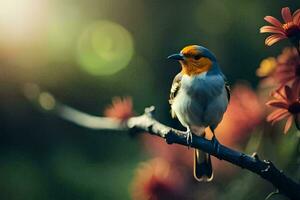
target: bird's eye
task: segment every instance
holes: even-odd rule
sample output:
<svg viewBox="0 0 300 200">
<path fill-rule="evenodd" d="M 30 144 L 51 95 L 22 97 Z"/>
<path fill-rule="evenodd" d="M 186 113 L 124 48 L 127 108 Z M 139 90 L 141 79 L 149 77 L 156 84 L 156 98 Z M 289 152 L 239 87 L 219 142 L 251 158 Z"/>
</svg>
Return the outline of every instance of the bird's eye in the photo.
<svg viewBox="0 0 300 200">
<path fill-rule="evenodd" d="M 194 58 L 196 60 L 198 60 L 202 57 L 199 55 L 195 55 Z"/>
</svg>

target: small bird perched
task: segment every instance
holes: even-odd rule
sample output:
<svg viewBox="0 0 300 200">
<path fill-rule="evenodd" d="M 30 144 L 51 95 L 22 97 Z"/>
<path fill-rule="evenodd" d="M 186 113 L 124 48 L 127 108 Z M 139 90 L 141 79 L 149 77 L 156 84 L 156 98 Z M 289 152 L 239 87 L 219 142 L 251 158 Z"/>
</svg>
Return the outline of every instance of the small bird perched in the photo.
<svg viewBox="0 0 300 200">
<path fill-rule="evenodd" d="M 225 77 L 221 71 L 213 53 L 204 47 L 196 45 L 191 45 L 182 49 L 180 53 L 171 55 L 167 58 L 177 60 L 180 62 L 182 70 L 175 77 L 173 81 L 170 93 L 170 98 L 169 102 L 171 105 L 172 118 L 176 116 L 182 125 L 187 128 L 186 135 L 188 143 L 192 142 L 192 133 L 198 136 L 205 137 L 205 128 L 209 127 L 213 133 L 212 143 L 217 141 L 213 132 L 222 119 L 230 98 L 229 87 L 225 81 Z M 211 181 L 213 177 L 212 165 L 211 162 L 210 155 L 201 151 L 196 148 L 194 155 L 194 175 L 197 181 Z"/>
</svg>

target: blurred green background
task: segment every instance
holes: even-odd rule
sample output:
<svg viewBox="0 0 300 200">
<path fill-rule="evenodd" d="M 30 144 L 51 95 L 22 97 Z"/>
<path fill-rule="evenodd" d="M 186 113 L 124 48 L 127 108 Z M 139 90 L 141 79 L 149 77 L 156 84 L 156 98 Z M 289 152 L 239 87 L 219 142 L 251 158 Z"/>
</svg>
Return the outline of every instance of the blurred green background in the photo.
<svg viewBox="0 0 300 200">
<path fill-rule="evenodd" d="M 0 163 L 0 199 L 18 200 L 27 199 L 63 200 L 68 199 L 106 199 L 130 199 L 129 186 L 138 163 L 148 157 L 138 140 L 122 135 L 84 129 L 38 110 L 23 96 L 22 89 L 26 83 L 36 83 L 56 96 L 60 101 L 85 112 L 96 115 L 102 115 L 103 110 L 113 96 L 132 96 L 136 113 L 142 113 L 145 106 L 155 105 L 157 109 L 157 118 L 170 125 L 178 125 L 170 119 L 168 100 L 170 86 L 173 78 L 180 70 L 179 64 L 165 60 L 169 54 L 177 52 L 183 47 L 189 44 L 199 44 L 207 47 L 215 53 L 223 70 L 232 85 L 238 80 L 247 80 L 255 87 L 259 79 L 254 74 L 262 58 L 281 53 L 281 46 L 288 45 L 287 41 L 270 48 L 264 46 L 265 35 L 259 34 L 259 28 L 266 23 L 262 18 L 266 15 L 280 16 L 281 7 L 288 6 L 293 10 L 300 6 L 300 1 L 268 1 L 254 0 L 249 1 L 227 0 L 223 1 L 213 0 L 169 1 L 125 0 L 0 0 Z"/>
</svg>

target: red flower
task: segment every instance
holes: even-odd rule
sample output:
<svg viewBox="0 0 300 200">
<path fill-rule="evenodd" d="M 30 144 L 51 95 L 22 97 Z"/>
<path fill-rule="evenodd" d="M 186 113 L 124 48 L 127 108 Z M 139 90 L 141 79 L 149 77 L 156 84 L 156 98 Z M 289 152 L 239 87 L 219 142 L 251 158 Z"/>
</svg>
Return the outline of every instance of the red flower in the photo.
<svg viewBox="0 0 300 200">
<path fill-rule="evenodd" d="M 282 53 L 282 54 L 278 56 L 277 61 L 277 67 L 274 74 L 274 78 L 280 83 L 280 87 L 282 87 L 289 82 L 291 82 L 299 85 L 300 83 L 300 57 L 296 49 L 297 48 L 285 48 Z"/>
<path fill-rule="evenodd" d="M 267 116 L 267 120 L 273 124 L 285 118 L 287 118 L 286 125 L 285 123 L 284 133 L 286 134 L 287 132 L 290 128 L 292 124 L 294 118 L 298 119 L 297 118 L 300 111 L 300 103 L 299 96 L 300 88 L 299 84 L 293 84 L 292 88 L 286 85 L 285 87 L 280 90 L 274 92 L 272 95 L 275 99 L 276 100 L 271 100 L 265 104 L 269 106 L 275 107 L 277 109 Z M 296 122 L 297 124 L 297 119 Z"/>
<path fill-rule="evenodd" d="M 106 117 L 110 117 L 121 121 L 125 121 L 134 115 L 133 108 L 132 100 L 131 97 L 122 98 L 118 97 L 114 97 L 112 101 L 112 105 L 110 105 L 105 109 L 104 114 Z"/>
<path fill-rule="evenodd" d="M 181 200 L 188 199 L 184 196 L 185 192 L 185 181 L 176 170 L 176 166 L 171 166 L 168 162 L 160 158 L 156 158 L 145 163 L 141 164 L 136 173 L 132 186 L 132 200 L 164 200 L 168 199 L 177 200 Z"/>
<path fill-rule="evenodd" d="M 166 144 L 165 140 L 161 140 L 163 139 L 147 134 L 143 134 L 141 138 L 142 138 L 143 146 L 152 156 L 156 157 L 160 157 L 167 161 L 173 165 L 181 168 L 185 168 L 185 170 L 191 170 L 190 174 L 192 178 L 193 157 L 194 153 L 194 152 L 192 148 L 188 148 L 184 146 L 180 145 L 170 145 Z"/>
<path fill-rule="evenodd" d="M 265 43 L 266 45 L 270 46 L 279 41 L 286 38 L 292 38 L 296 37 L 298 42 L 299 41 L 300 35 L 300 9 L 296 10 L 292 16 L 290 9 L 288 7 L 282 8 L 281 14 L 284 21 L 284 25 L 278 20 L 275 18 L 271 16 L 266 16 L 264 19 L 268 22 L 274 26 L 264 26 L 260 28 L 260 32 L 263 33 L 273 33 L 272 35 L 266 38 Z"/>
</svg>

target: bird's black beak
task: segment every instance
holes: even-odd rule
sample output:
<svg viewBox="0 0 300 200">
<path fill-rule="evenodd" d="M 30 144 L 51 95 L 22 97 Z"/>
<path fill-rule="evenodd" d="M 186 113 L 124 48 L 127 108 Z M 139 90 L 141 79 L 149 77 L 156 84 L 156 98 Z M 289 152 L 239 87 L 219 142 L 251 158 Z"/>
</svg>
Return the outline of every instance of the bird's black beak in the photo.
<svg viewBox="0 0 300 200">
<path fill-rule="evenodd" d="M 176 54 L 173 54 L 167 57 L 167 59 L 171 59 L 181 61 L 179 60 L 184 60 L 184 56 L 180 53 Z"/>
</svg>

